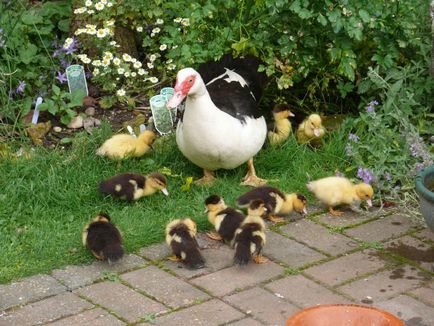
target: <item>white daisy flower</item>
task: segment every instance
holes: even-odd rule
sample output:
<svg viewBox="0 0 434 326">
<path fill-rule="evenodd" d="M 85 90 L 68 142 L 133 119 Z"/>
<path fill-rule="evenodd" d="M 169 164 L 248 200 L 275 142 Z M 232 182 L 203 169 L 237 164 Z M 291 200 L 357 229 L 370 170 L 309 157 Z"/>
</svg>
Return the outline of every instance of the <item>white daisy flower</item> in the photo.
<svg viewBox="0 0 434 326">
<path fill-rule="evenodd" d="M 154 34 L 158 34 L 161 30 L 159 27 L 157 27 L 153 29 L 152 32 Z"/>
<path fill-rule="evenodd" d="M 124 76 L 126 77 L 130 77 L 130 72 L 125 72 Z"/>
<path fill-rule="evenodd" d="M 107 3 L 107 7 L 112 7 L 113 5 L 113 3 L 109 2 Z"/>
<path fill-rule="evenodd" d="M 136 77 L 137 75 L 137 73 L 135 72 L 131 72 L 131 77 Z"/>
<path fill-rule="evenodd" d="M 99 11 L 103 10 L 105 6 L 103 3 L 99 2 L 95 4 L 95 9 Z"/>
<path fill-rule="evenodd" d="M 68 49 L 69 48 L 73 41 L 73 39 L 72 38 L 68 38 L 66 39 L 65 39 L 63 47 L 64 49 Z"/>
<path fill-rule="evenodd" d="M 141 26 L 139 26 L 135 29 L 139 32 L 142 32 L 143 31 L 143 27 Z"/>
<path fill-rule="evenodd" d="M 162 19 L 157 19 L 156 22 L 157 25 L 162 25 L 164 22 L 164 20 Z"/>
<path fill-rule="evenodd" d="M 133 66 L 134 66 L 134 68 L 138 69 L 142 67 L 142 64 L 138 61 L 136 61 Z"/>
<path fill-rule="evenodd" d="M 104 58 L 102 62 L 102 66 L 106 67 L 110 65 L 110 60 L 106 58 Z"/>
<path fill-rule="evenodd" d="M 180 17 L 178 17 L 174 19 L 175 24 L 176 23 L 180 23 L 182 20 L 182 18 Z"/>
<path fill-rule="evenodd" d="M 74 33 L 75 35 L 79 35 L 83 33 L 86 33 L 87 30 L 83 28 L 78 28 Z"/>
<path fill-rule="evenodd" d="M 112 60 L 113 58 L 113 54 L 111 52 L 107 51 L 105 52 L 104 53 L 104 59 Z"/>
<path fill-rule="evenodd" d="M 115 93 L 119 96 L 125 96 L 126 92 L 124 91 L 126 90 L 120 89 Z"/>
<path fill-rule="evenodd" d="M 95 35 L 97 33 L 96 26 L 97 25 L 87 24 L 86 27 L 86 33 L 88 34 Z"/>
<path fill-rule="evenodd" d="M 137 59 L 136 58 L 132 58 L 131 61 L 133 63 L 137 62 Z"/>
<path fill-rule="evenodd" d="M 92 62 L 92 66 L 93 65 L 97 67 L 102 65 L 101 61 L 99 60 L 95 60 Z"/>
<path fill-rule="evenodd" d="M 132 60 L 132 57 L 128 54 L 124 53 L 122 56 L 123 60 L 126 62 L 128 62 Z"/>
<path fill-rule="evenodd" d="M 109 43 L 112 47 L 113 46 L 117 45 L 116 41 L 112 41 Z"/>
<path fill-rule="evenodd" d="M 104 25 L 107 26 L 114 26 L 115 22 L 115 20 L 109 20 L 105 22 Z"/>
<path fill-rule="evenodd" d="M 93 5 L 91 4 L 93 4 L 91 0 L 86 0 L 85 2 L 85 6 L 89 7 Z"/>
<path fill-rule="evenodd" d="M 121 60 L 119 58 L 115 57 L 113 60 L 113 64 L 117 66 L 119 66 L 121 64 Z"/>
<path fill-rule="evenodd" d="M 117 76 L 116 81 L 119 81 L 121 79 L 118 77 Z"/>
<path fill-rule="evenodd" d="M 157 83 L 158 82 L 158 78 L 156 77 L 150 77 L 149 80 L 153 83 Z"/>
<path fill-rule="evenodd" d="M 169 64 L 173 62 L 173 60 L 172 59 L 168 59 L 166 62 L 166 64 Z"/>
<path fill-rule="evenodd" d="M 99 75 L 100 71 L 98 68 L 95 68 L 93 71 L 93 75 L 95 76 Z"/>
<path fill-rule="evenodd" d="M 155 68 L 154 67 L 154 65 L 152 63 L 148 62 L 147 65 L 149 69 Z"/>
<path fill-rule="evenodd" d="M 103 37 L 107 36 L 107 32 L 106 29 L 98 29 L 96 34 L 98 38 L 105 38 Z"/>
<path fill-rule="evenodd" d="M 183 18 L 181 22 L 182 25 L 185 26 L 189 26 L 190 24 L 189 18 Z"/>
<path fill-rule="evenodd" d="M 159 49 L 161 50 L 159 51 L 163 51 L 167 49 L 167 45 L 166 44 L 162 44 L 163 45 L 160 45 Z"/>
<path fill-rule="evenodd" d="M 125 69 L 121 68 L 120 68 L 117 70 L 118 74 L 123 75 L 125 73 Z"/>
<path fill-rule="evenodd" d="M 85 7 L 80 7 L 82 8 L 78 8 L 74 10 L 74 14 L 81 14 L 87 11 L 87 8 Z"/>
<path fill-rule="evenodd" d="M 156 35 L 153 33 L 151 33 L 150 36 L 153 37 Z"/>
<path fill-rule="evenodd" d="M 105 5 L 107 4 L 107 0 L 100 0 L 101 3 Z"/>
<path fill-rule="evenodd" d="M 175 45 L 171 47 L 173 48 L 171 49 L 176 49 L 178 46 L 179 45 Z"/>
<path fill-rule="evenodd" d="M 176 67 L 177 66 L 173 64 L 169 64 L 167 67 L 168 70 L 174 70 Z"/>
<path fill-rule="evenodd" d="M 145 70 L 142 68 L 141 67 L 138 71 L 139 76 L 140 75 L 144 75 L 145 74 Z"/>
<path fill-rule="evenodd" d="M 89 14 L 92 14 L 96 12 L 93 10 L 87 10 L 88 15 Z"/>
<path fill-rule="evenodd" d="M 150 55 L 150 58 L 149 58 L 151 62 L 155 61 L 157 57 L 155 54 Z"/>
</svg>

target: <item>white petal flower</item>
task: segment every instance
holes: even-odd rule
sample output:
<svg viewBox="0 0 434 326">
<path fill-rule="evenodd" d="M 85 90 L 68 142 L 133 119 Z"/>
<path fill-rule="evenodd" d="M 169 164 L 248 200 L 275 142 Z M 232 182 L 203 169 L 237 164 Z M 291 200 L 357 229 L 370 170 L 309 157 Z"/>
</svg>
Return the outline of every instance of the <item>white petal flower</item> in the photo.
<svg viewBox="0 0 434 326">
<path fill-rule="evenodd" d="M 140 75 L 144 75 L 145 74 L 145 70 L 142 68 L 141 67 L 138 71 L 139 76 Z"/>
<path fill-rule="evenodd" d="M 87 30 L 84 28 L 78 28 L 75 32 L 74 34 L 77 35 L 79 35 L 83 33 L 86 33 Z"/>
<path fill-rule="evenodd" d="M 151 62 L 155 61 L 157 57 L 155 54 L 150 55 L 150 58 L 149 58 Z"/>
<path fill-rule="evenodd" d="M 166 62 L 166 64 L 169 64 L 173 62 L 173 60 L 172 59 L 168 59 Z"/>
<path fill-rule="evenodd" d="M 101 61 L 99 60 L 95 60 L 92 62 L 92 66 L 93 65 L 97 67 L 102 65 Z"/>
<path fill-rule="evenodd" d="M 149 69 L 155 68 L 154 67 L 154 65 L 152 63 L 148 62 L 147 65 Z"/>
<path fill-rule="evenodd" d="M 120 89 L 115 93 L 119 96 L 125 96 L 126 92 L 124 91 L 126 90 Z"/>
<path fill-rule="evenodd" d="M 89 14 L 92 14 L 96 12 L 93 10 L 87 10 L 88 15 Z"/>
<path fill-rule="evenodd" d="M 80 7 L 82 8 L 78 8 L 74 10 L 74 14 L 81 14 L 87 11 L 87 8 L 85 7 Z"/>
<path fill-rule="evenodd" d="M 96 4 L 95 5 L 95 9 L 99 11 L 103 10 L 105 6 L 103 3 L 99 2 Z"/>
<path fill-rule="evenodd" d="M 136 61 L 133 66 L 134 66 L 134 68 L 138 69 L 142 67 L 142 64 L 138 61 Z"/>
<path fill-rule="evenodd" d="M 100 0 L 101 3 L 105 5 L 107 4 L 107 0 Z"/>
<path fill-rule="evenodd" d="M 83 60 L 82 59 L 83 63 L 88 64 L 92 61 L 91 60 L 90 58 L 87 58 Z"/>
<path fill-rule="evenodd" d="M 130 72 L 125 72 L 124 76 L 127 77 L 131 76 L 130 75 Z"/>
<path fill-rule="evenodd" d="M 125 69 L 121 68 L 120 68 L 117 70 L 118 74 L 123 75 L 125 73 Z"/>
<path fill-rule="evenodd" d="M 116 56 L 113 60 L 113 64 L 116 66 L 119 66 L 121 62 L 122 61 L 118 58 Z"/>
<path fill-rule="evenodd" d="M 171 49 L 176 49 L 178 46 L 179 45 L 175 45 L 171 47 L 173 48 Z"/>
<path fill-rule="evenodd" d="M 150 36 L 153 37 L 156 35 L 153 33 L 151 33 Z"/>
<path fill-rule="evenodd" d="M 110 65 L 110 60 L 105 58 L 104 58 L 102 62 L 102 64 L 105 68 L 106 67 Z"/>
<path fill-rule="evenodd" d="M 104 59 L 112 60 L 113 58 L 113 54 L 111 52 L 107 51 L 105 52 L 104 53 Z"/>
<path fill-rule="evenodd" d="M 157 25 L 162 25 L 164 22 L 164 20 L 162 19 L 157 19 L 156 22 Z"/>
<path fill-rule="evenodd" d="M 93 35 L 97 34 L 96 25 L 87 24 L 86 27 L 86 33 L 92 35 Z"/>
<path fill-rule="evenodd" d="M 107 34 L 107 33 L 106 29 L 98 29 L 96 34 L 98 38 L 104 38 Z"/>
<path fill-rule="evenodd" d="M 136 63 L 137 61 L 137 59 L 136 58 L 132 58 L 131 61 L 132 63 Z"/>
<path fill-rule="evenodd" d="M 135 72 L 131 72 L 131 77 L 136 77 L 137 75 L 137 73 Z"/>
<path fill-rule="evenodd" d="M 107 2 L 107 7 L 112 7 L 113 5 L 113 3 L 109 2 L 108 4 Z"/>
<path fill-rule="evenodd" d="M 113 46 L 117 45 L 116 41 L 111 41 L 109 44 Z"/>
<path fill-rule="evenodd" d="M 128 62 L 132 60 L 132 57 L 128 54 L 124 53 L 122 56 L 123 60 L 126 62 Z"/>
<path fill-rule="evenodd" d="M 156 77 L 150 77 L 149 80 L 153 83 L 157 83 L 158 82 L 158 78 Z"/>
<path fill-rule="evenodd" d="M 73 39 L 72 38 L 69 38 L 65 39 L 63 46 L 64 49 L 68 49 L 73 42 Z"/>
<path fill-rule="evenodd" d="M 182 20 L 182 18 L 180 17 L 178 17 L 174 19 L 175 24 L 176 23 L 180 23 Z"/>
<path fill-rule="evenodd" d="M 159 51 L 163 51 L 167 49 L 167 45 L 166 44 L 162 44 L 163 45 L 160 45 L 159 49 L 161 50 Z"/>
<path fill-rule="evenodd" d="M 189 18 L 183 18 L 181 22 L 182 25 L 185 26 L 189 26 L 190 24 Z"/>
<path fill-rule="evenodd" d="M 141 26 L 139 26 L 135 29 L 139 32 L 142 32 L 143 31 L 143 27 Z"/>
<path fill-rule="evenodd" d="M 152 33 L 157 34 L 162 30 L 158 27 L 157 27 L 153 29 L 152 32 Z"/>
<path fill-rule="evenodd" d="M 93 4 L 91 0 L 86 0 L 85 2 L 85 6 L 89 7 L 93 5 L 91 4 Z"/>
<path fill-rule="evenodd" d="M 169 64 L 167 67 L 168 70 L 174 70 L 176 67 L 177 66 L 173 64 Z"/>
<path fill-rule="evenodd" d="M 95 76 L 99 75 L 100 71 L 98 68 L 95 68 L 93 71 L 93 75 Z"/>
<path fill-rule="evenodd" d="M 109 20 L 105 22 L 104 25 L 105 26 L 114 26 L 115 22 L 115 20 Z"/>
</svg>

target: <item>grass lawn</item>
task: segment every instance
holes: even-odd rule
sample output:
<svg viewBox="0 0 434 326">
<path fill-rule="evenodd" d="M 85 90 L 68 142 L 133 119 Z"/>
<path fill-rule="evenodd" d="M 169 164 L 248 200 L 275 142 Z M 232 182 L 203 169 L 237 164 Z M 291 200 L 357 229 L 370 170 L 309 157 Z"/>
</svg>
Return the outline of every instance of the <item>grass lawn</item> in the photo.
<svg viewBox="0 0 434 326">
<path fill-rule="evenodd" d="M 222 194 L 228 204 L 233 204 L 236 197 L 249 188 L 238 185 L 247 170 L 245 165 L 234 170 L 217 172 L 218 180 L 213 186 L 207 187 L 192 186 L 189 191 L 181 191 L 187 176 L 200 177 L 202 171 L 184 158 L 177 148 L 173 134 L 158 139 L 153 152 L 149 153 L 142 158 L 122 162 L 119 166 L 114 162 L 94 155 L 96 148 L 112 133 L 107 125 L 90 135 L 84 133 L 77 136 L 71 149 L 49 151 L 41 148 L 37 149 L 27 158 L 0 158 L 0 272 L 0 284 L 33 274 L 46 272 L 70 264 L 86 263 L 94 259 L 81 243 L 81 231 L 84 225 L 100 211 L 110 213 L 113 221 L 123 231 L 125 251 L 132 252 L 144 246 L 163 240 L 165 224 L 172 219 L 185 216 L 194 217 L 201 231 L 209 227 L 204 210 L 203 200 L 211 193 Z M 326 146 L 316 151 L 296 143 L 292 137 L 281 148 L 266 148 L 254 159 L 258 175 L 287 192 L 299 191 L 309 196 L 305 187 L 309 175 L 313 179 L 333 174 L 336 169 L 344 170 L 347 164 L 344 158 L 346 136 L 331 132 L 326 139 Z M 97 190 L 101 180 L 122 172 L 137 172 L 145 174 L 164 168 L 169 168 L 173 176 L 168 176 L 168 189 L 171 195 L 167 198 L 160 192 L 131 204 L 104 197 Z"/>
</svg>

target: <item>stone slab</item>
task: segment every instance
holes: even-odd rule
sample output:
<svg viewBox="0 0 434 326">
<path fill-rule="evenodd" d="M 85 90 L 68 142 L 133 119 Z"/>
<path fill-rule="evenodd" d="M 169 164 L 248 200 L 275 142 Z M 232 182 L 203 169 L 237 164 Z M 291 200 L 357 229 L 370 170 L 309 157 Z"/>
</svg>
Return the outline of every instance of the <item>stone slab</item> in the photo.
<svg viewBox="0 0 434 326">
<path fill-rule="evenodd" d="M 351 303 L 351 301 L 344 297 L 308 279 L 302 275 L 294 275 L 268 283 L 265 287 L 280 296 L 293 303 L 299 307 L 303 308 L 320 304 L 345 303 Z"/>
<path fill-rule="evenodd" d="M 205 300 L 209 298 L 207 294 L 199 290 L 188 283 L 165 272 L 154 266 L 149 266 L 149 267 L 141 269 L 121 275 L 121 278 L 128 283 L 134 288 L 140 290 L 169 306 L 172 308 L 177 308 L 193 304 L 197 301 Z"/>
<path fill-rule="evenodd" d="M 161 304 L 144 296 L 124 285 L 114 282 L 103 282 L 75 290 L 78 294 L 85 297 L 92 302 L 112 311 L 117 315 L 131 323 L 137 322 L 145 316 L 151 313 L 161 313 L 169 310 Z"/>
<path fill-rule="evenodd" d="M 194 284 L 203 288 L 216 296 L 223 296 L 229 294 L 234 291 L 242 289 L 249 286 L 253 286 L 257 284 L 271 279 L 284 272 L 284 268 L 271 261 L 264 264 L 258 264 L 250 263 L 246 266 L 241 267 L 237 266 L 230 267 L 195 279 L 191 281 Z"/>
<path fill-rule="evenodd" d="M 434 325 L 434 309 L 415 299 L 405 295 L 401 295 L 391 299 L 377 304 L 376 307 L 383 309 L 391 313 L 400 318 L 404 321 L 406 326 L 430 326 Z"/>
<path fill-rule="evenodd" d="M 80 325 L 91 326 L 121 326 L 126 324 L 112 315 L 106 311 L 100 308 L 92 309 L 76 315 L 59 320 L 47 325 L 54 326 L 76 326 Z"/>
<path fill-rule="evenodd" d="M 286 320 L 298 310 L 298 308 L 279 297 L 261 288 L 256 287 L 251 289 L 225 297 L 224 300 L 237 308 L 259 320 L 267 325 L 284 325 Z"/>
<path fill-rule="evenodd" d="M 121 273 L 147 264 L 146 261 L 136 255 L 130 254 L 125 256 L 118 262 L 110 264 L 107 262 L 98 261 L 88 265 L 79 265 L 67 266 L 62 269 L 57 269 L 52 272 L 52 276 L 59 280 L 64 284 L 71 289 L 73 289 L 91 284 L 102 277 L 107 273 Z"/>
<path fill-rule="evenodd" d="M 266 244 L 264 248 L 264 256 L 277 260 L 295 268 L 299 268 L 305 265 L 327 258 L 328 257 L 314 250 L 291 239 L 290 239 L 271 231 L 266 232 Z"/>
<path fill-rule="evenodd" d="M 434 242 L 434 232 L 427 228 L 426 229 L 419 231 L 413 234 L 414 236 L 419 238 L 420 239 L 424 241 L 429 241 Z"/>
<path fill-rule="evenodd" d="M 228 325 L 233 326 L 257 326 L 264 325 L 264 324 L 258 321 L 251 318 L 244 318 L 244 319 L 237 321 L 233 323 L 228 324 Z"/>
<path fill-rule="evenodd" d="M 337 290 L 353 298 L 359 303 L 371 304 L 388 299 L 397 295 L 415 288 L 419 286 L 428 280 L 428 275 L 424 274 L 412 266 L 404 265 L 406 266 L 399 266 L 391 270 L 387 270 L 350 283 L 340 287 Z"/>
<path fill-rule="evenodd" d="M 150 246 L 145 247 L 140 249 L 138 255 L 139 255 L 146 258 L 150 260 L 160 260 L 166 258 L 166 257 L 172 255 L 168 246 L 165 242 L 161 242 Z"/>
<path fill-rule="evenodd" d="M 51 276 L 40 274 L 29 277 L 16 282 L 5 285 L 0 285 L 0 310 L 4 310 L 16 305 L 20 305 L 35 301 L 53 295 L 66 291 L 66 287 L 61 284 Z"/>
<path fill-rule="evenodd" d="M 400 238 L 389 241 L 385 245 L 386 250 L 392 253 L 416 262 L 419 266 L 430 272 L 434 272 L 434 244 L 432 245 L 428 244 L 410 236 L 405 236 Z"/>
<path fill-rule="evenodd" d="M 434 307 L 434 281 L 430 283 L 425 285 L 410 292 L 408 293 L 415 297 L 419 300 L 424 302 L 425 303 Z"/>
<path fill-rule="evenodd" d="M 245 315 L 232 307 L 217 299 L 214 299 L 207 302 L 174 312 L 164 316 L 157 318 L 156 323 L 157 325 L 172 326 L 183 326 L 187 325 L 192 326 L 213 326 L 222 325 L 243 318 Z"/>
<path fill-rule="evenodd" d="M 306 244 L 311 247 L 321 250 L 321 251 L 333 256 L 339 255 L 359 247 L 358 242 L 339 233 L 333 233 L 325 227 L 317 224 L 309 220 L 305 219 L 300 221 L 288 224 L 280 228 L 282 232 L 298 241 Z"/>
<path fill-rule="evenodd" d="M 374 272 L 385 267 L 387 263 L 378 256 L 375 250 L 363 250 L 363 251 L 350 254 L 316 266 L 314 266 L 304 271 L 305 273 L 318 280 L 330 286 L 334 286 L 354 278 L 360 277 L 366 274 Z"/>
<path fill-rule="evenodd" d="M 401 215 L 391 215 L 379 219 L 359 226 L 351 229 L 345 230 L 345 233 L 350 236 L 358 238 L 364 241 L 371 242 L 377 242 L 384 241 L 391 238 L 396 237 L 405 233 L 409 231 L 417 225 L 408 217 Z"/>
<path fill-rule="evenodd" d="M 359 213 L 352 211 L 348 206 L 346 207 L 338 208 L 344 213 L 342 216 L 338 217 L 329 214 L 328 212 L 316 218 L 319 222 L 330 226 L 343 227 L 348 227 L 353 225 L 357 225 L 375 217 L 375 216 L 380 215 L 378 211 L 374 211 L 374 215 L 365 211 Z"/>
<path fill-rule="evenodd" d="M 0 315 L 0 325 L 4 326 L 9 325 L 25 326 L 45 323 L 64 317 L 76 314 L 86 309 L 93 308 L 92 304 L 71 293 L 64 293 L 18 308 L 12 309 L 11 311 L 5 312 Z"/>
</svg>

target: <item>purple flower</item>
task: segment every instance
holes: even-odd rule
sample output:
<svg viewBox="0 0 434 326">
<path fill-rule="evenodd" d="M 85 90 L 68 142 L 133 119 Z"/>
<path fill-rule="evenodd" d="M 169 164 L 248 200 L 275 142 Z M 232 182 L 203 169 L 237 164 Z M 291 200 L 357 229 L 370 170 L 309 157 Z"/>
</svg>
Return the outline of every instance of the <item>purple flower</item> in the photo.
<svg viewBox="0 0 434 326">
<path fill-rule="evenodd" d="M 415 143 L 410 145 L 410 152 L 413 157 L 414 157 L 418 156 L 420 148 L 419 147 L 417 143 Z"/>
<path fill-rule="evenodd" d="M 366 112 L 371 113 L 375 112 L 375 106 L 379 104 L 378 101 L 374 100 L 370 102 L 369 102 L 366 108 Z"/>
<path fill-rule="evenodd" d="M 62 84 L 66 82 L 67 80 L 66 73 L 61 73 L 63 72 L 59 71 L 57 73 L 56 79 Z"/>
<path fill-rule="evenodd" d="M 57 49 L 53 52 L 52 56 L 55 57 L 57 57 L 61 52 L 61 50 Z"/>
<path fill-rule="evenodd" d="M 353 154 L 353 146 L 352 148 L 351 144 L 347 143 L 345 147 L 345 151 L 347 156 L 352 156 Z"/>
<path fill-rule="evenodd" d="M 26 85 L 25 81 L 19 81 L 19 83 L 18 87 L 17 87 L 15 92 L 18 94 L 20 94 L 24 93 L 24 90 Z"/>
<path fill-rule="evenodd" d="M 417 172 L 418 172 L 424 168 L 424 164 L 420 162 L 418 162 L 417 164 L 416 162 L 415 168 Z"/>
<path fill-rule="evenodd" d="M 75 38 L 71 38 L 72 40 L 68 47 L 63 46 L 62 49 L 67 55 L 70 55 L 77 50 L 77 40 L 76 42 Z"/>
<path fill-rule="evenodd" d="M 373 181 L 374 177 L 370 170 L 366 168 L 362 168 L 360 167 L 358 168 L 357 177 L 360 178 L 365 183 L 369 184 Z"/>
<path fill-rule="evenodd" d="M 63 58 L 60 60 L 60 62 L 62 66 L 62 67 L 67 68 L 70 64 L 71 63 L 67 60 Z"/>
<path fill-rule="evenodd" d="M 357 142 L 360 140 L 360 136 L 359 138 L 356 134 L 349 133 L 348 139 L 351 141 Z"/>
<path fill-rule="evenodd" d="M 389 172 L 385 172 L 383 176 L 384 176 L 384 177 L 387 181 L 391 181 L 392 179 L 392 177 L 390 173 Z"/>
</svg>

